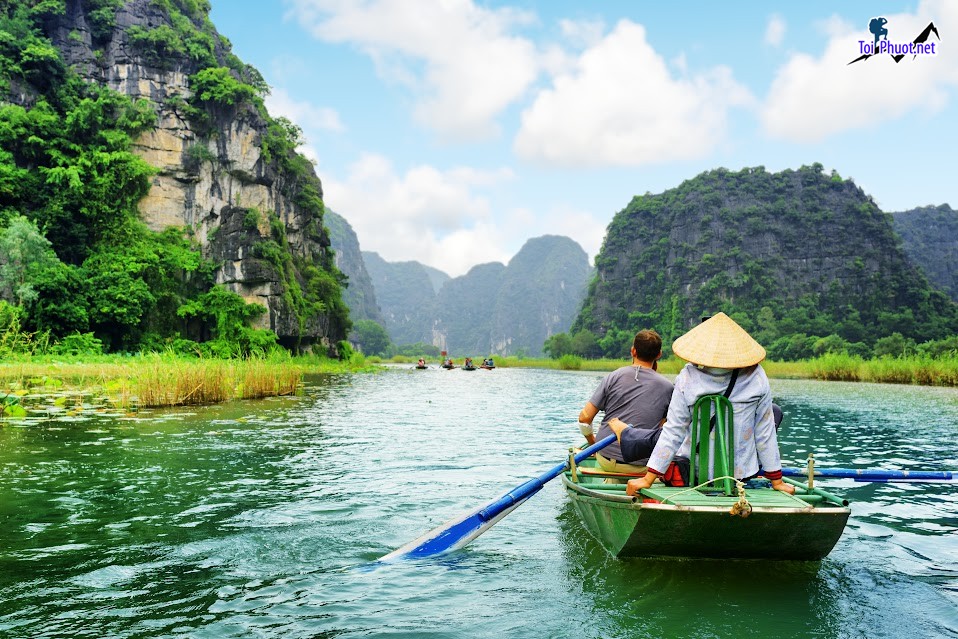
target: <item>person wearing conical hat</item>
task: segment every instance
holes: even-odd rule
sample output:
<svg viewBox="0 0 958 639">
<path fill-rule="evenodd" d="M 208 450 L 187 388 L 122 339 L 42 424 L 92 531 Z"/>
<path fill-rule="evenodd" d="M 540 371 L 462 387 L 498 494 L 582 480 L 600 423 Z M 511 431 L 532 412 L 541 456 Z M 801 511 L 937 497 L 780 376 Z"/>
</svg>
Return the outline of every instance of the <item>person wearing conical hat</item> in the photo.
<svg viewBox="0 0 958 639">
<path fill-rule="evenodd" d="M 672 344 L 674 354 L 688 362 L 676 378 L 665 424 L 647 464 L 648 470 L 645 477 L 628 481 L 627 494 L 636 495 L 643 488 L 647 488 L 667 471 L 674 457 L 689 458 L 692 409 L 696 401 L 704 395 L 727 395 L 732 405 L 735 441 L 734 474 L 737 479 L 749 478 L 757 474 L 760 468 L 776 490 L 793 493 L 794 488 L 782 481 L 781 465 L 770 386 L 766 375 L 760 364 L 766 355 L 765 349 L 725 313 L 718 313 L 687 332 Z M 621 441 L 624 428 L 613 428 Z"/>
</svg>

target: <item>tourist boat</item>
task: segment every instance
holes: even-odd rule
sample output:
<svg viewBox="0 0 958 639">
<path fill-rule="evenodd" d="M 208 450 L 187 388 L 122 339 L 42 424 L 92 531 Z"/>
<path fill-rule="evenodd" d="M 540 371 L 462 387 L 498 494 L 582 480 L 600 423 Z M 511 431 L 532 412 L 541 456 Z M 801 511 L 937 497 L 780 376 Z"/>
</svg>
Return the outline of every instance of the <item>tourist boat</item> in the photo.
<svg viewBox="0 0 958 639">
<path fill-rule="evenodd" d="M 820 560 L 830 552 L 839 540 L 850 514 L 847 501 L 820 489 L 787 478 L 783 479 L 797 488 L 794 496 L 772 489 L 767 481 L 761 478 L 747 483 L 739 495 L 736 486 L 731 496 L 724 488 L 673 488 L 658 483 L 642 491 L 642 497 L 627 497 L 624 484 L 606 484 L 605 479 L 624 475 L 603 472 L 592 458 L 573 466 L 562 475 L 565 489 L 584 525 L 609 553 L 617 557 L 682 557 L 732 559 Z"/>
<path fill-rule="evenodd" d="M 465 365 L 461 368 L 466 371 L 472 371 L 477 370 L 477 367 L 476 367 L 472 365 Z"/>
<path fill-rule="evenodd" d="M 424 370 L 428 369 L 428 365 L 416 365 L 415 368 L 419 370 Z"/>
</svg>

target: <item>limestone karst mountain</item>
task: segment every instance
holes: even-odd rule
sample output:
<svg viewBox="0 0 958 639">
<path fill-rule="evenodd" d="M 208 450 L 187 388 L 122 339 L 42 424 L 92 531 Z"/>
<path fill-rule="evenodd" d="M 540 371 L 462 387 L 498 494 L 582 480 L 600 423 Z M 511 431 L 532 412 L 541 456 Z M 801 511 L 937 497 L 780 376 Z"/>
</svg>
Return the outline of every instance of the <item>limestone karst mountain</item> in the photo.
<svg viewBox="0 0 958 639">
<path fill-rule="evenodd" d="M 857 185 L 815 165 L 770 174 L 760 166 L 735 172 L 722 169 L 708 171 L 666 192 L 635 197 L 612 221 L 596 261 L 597 272 L 572 330 L 589 330 L 601 337 L 621 333 L 619 342 L 639 328 L 654 327 L 665 335 L 667 342 L 698 322 L 701 316 L 722 310 L 731 315 L 767 346 L 775 347 L 779 340 L 835 335 L 844 340 L 869 346 L 880 338 L 896 332 L 920 342 L 942 338 L 958 329 L 958 306 L 932 287 L 903 252 L 891 221 Z"/>
</svg>

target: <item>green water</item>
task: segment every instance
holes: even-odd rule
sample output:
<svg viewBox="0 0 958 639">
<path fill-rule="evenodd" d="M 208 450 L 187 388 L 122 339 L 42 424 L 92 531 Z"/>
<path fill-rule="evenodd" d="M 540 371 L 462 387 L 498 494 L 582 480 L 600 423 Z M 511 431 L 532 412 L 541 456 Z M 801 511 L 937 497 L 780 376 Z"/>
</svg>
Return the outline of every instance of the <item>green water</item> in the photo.
<svg viewBox="0 0 958 639">
<path fill-rule="evenodd" d="M 303 397 L 224 405 L 187 411 L 158 411 L 129 421 L 110 417 L 0 427 L 0 637 L 623 637 L 958 637 L 958 487 L 954 484 L 857 484 L 847 479 L 827 485 L 852 501 L 852 518 L 836 549 L 822 563 L 612 560 L 583 529 L 556 480 L 464 550 L 437 560 L 405 562 L 365 571 L 368 562 L 558 463 L 579 433 L 573 422 L 601 374 L 507 369 L 470 372 L 400 369 L 377 374 L 313 379 Z M 951 389 L 773 380 L 775 395 L 786 411 L 781 447 L 787 465 L 800 465 L 810 450 L 825 465 L 925 469 L 958 469 L 958 391 Z"/>
</svg>

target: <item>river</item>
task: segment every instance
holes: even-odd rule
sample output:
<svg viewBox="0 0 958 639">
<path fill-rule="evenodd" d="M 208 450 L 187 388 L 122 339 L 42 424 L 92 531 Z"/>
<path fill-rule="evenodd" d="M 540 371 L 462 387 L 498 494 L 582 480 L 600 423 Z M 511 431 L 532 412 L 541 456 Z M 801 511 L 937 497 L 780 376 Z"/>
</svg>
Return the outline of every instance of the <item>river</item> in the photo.
<svg viewBox="0 0 958 639">
<path fill-rule="evenodd" d="M 821 562 L 614 560 L 585 532 L 556 480 L 463 550 L 434 560 L 406 561 L 369 570 L 370 562 L 443 522 L 558 464 L 579 436 L 574 419 L 602 376 L 597 373 L 508 369 L 469 371 L 396 367 L 374 374 L 310 378 L 302 396 L 119 416 L 79 415 L 41 423 L 4 422 L 0 427 L 0 637 L 410 637 L 532 637 L 958 637 L 958 484 L 862 484 L 847 480 L 828 481 L 827 488 L 851 500 L 852 518 L 834 551 Z M 958 469 L 958 389 L 772 379 L 773 392 L 786 413 L 780 437 L 784 462 L 797 467 L 813 451 L 820 466 L 949 470 Z"/>
</svg>

